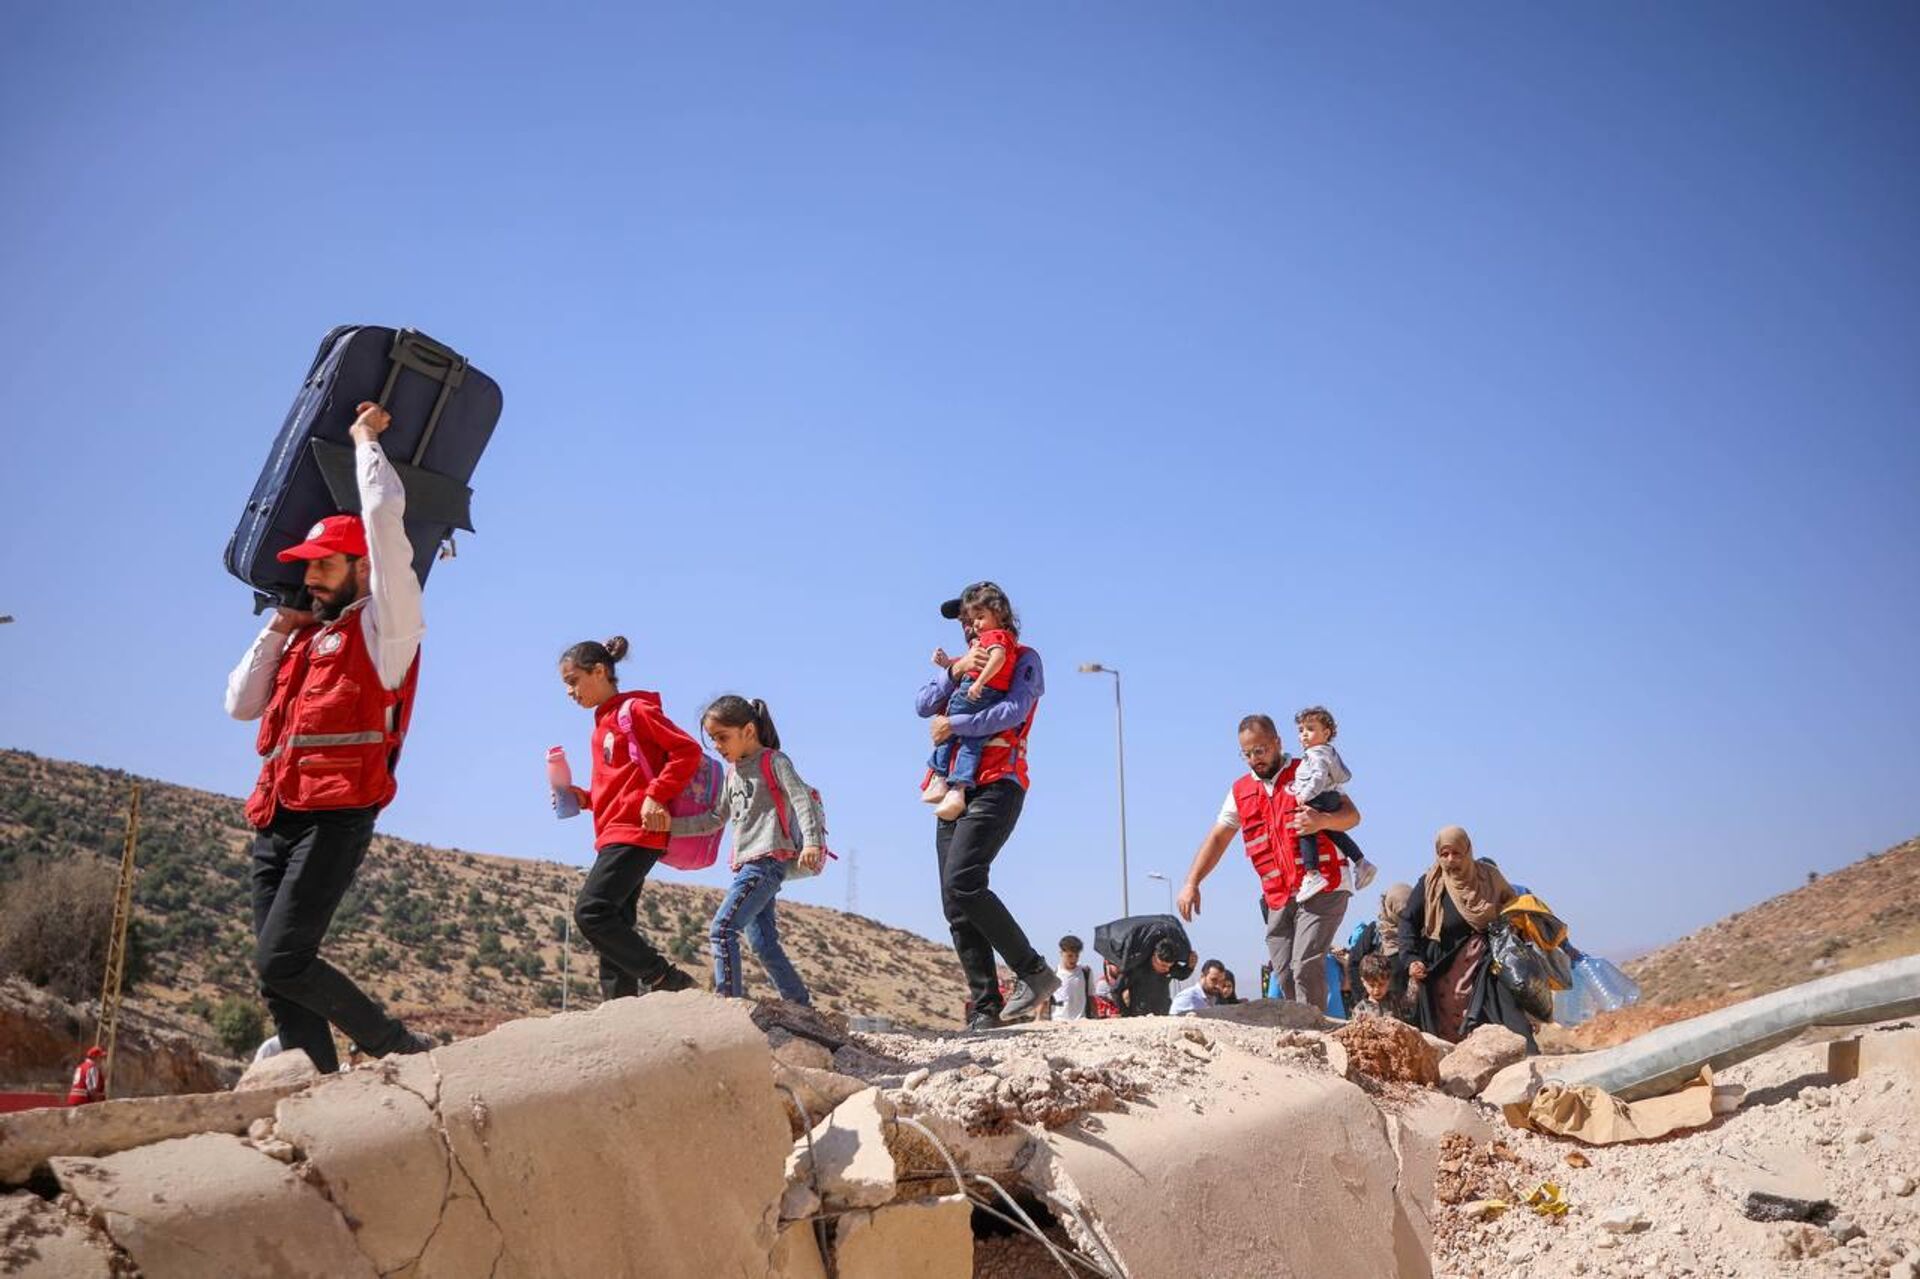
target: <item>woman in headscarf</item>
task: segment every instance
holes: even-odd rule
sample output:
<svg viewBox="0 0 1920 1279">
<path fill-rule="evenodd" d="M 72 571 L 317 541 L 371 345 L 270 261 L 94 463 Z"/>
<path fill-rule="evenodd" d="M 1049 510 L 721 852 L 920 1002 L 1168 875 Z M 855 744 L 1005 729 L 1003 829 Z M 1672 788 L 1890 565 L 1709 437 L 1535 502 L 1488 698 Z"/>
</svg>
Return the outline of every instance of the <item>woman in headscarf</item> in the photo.
<svg viewBox="0 0 1920 1279">
<path fill-rule="evenodd" d="M 1529 1052 L 1536 1052 L 1531 1023 L 1511 993 L 1491 972 L 1488 929 L 1517 894 L 1497 866 L 1474 858 L 1470 836 L 1459 826 L 1449 826 L 1437 833 L 1435 862 L 1412 887 L 1397 922 L 1398 949 L 1394 986 L 1405 987 L 1422 1030 L 1456 1043 L 1481 1024 L 1503 1024 L 1526 1039 Z"/>
</svg>

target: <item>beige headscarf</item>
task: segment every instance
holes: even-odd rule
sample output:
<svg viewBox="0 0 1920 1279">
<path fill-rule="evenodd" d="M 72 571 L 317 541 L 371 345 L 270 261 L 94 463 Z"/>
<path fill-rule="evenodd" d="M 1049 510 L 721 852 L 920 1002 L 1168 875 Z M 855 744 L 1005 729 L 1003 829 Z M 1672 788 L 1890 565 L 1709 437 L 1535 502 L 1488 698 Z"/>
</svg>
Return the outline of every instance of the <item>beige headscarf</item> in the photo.
<svg viewBox="0 0 1920 1279">
<path fill-rule="evenodd" d="M 1449 870 L 1437 855 L 1426 876 L 1424 934 L 1429 939 L 1439 939 L 1444 916 L 1443 897 L 1450 897 L 1462 917 L 1476 932 L 1484 932 L 1503 906 L 1517 895 L 1498 867 L 1473 859 L 1471 839 L 1462 827 L 1450 826 L 1439 831 L 1435 838 L 1436 855 L 1441 847 L 1460 847 L 1467 855 L 1467 862 L 1457 871 Z"/>
<path fill-rule="evenodd" d="M 1399 952 L 1399 923 L 1412 892 L 1412 885 L 1405 883 L 1394 883 L 1382 895 L 1381 906 L 1377 922 L 1377 939 L 1379 953 L 1388 958 L 1396 957 Z"/>
</svg>

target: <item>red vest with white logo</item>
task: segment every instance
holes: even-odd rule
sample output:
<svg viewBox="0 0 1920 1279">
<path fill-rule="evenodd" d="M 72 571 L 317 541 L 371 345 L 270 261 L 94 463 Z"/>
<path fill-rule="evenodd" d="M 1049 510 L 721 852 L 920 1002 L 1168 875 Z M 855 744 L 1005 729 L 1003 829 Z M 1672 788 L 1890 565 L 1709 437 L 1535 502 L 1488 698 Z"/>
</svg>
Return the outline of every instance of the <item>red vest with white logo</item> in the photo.
<svg viewBox="0 0 1920 1279">
<path fill-rule="evenodd" d="M 400 689 L 386 690 L 367 646 L 359 612 L 364 602 L 329 624 L 306 627 L 295 633 L 280 661 L 271 698 L 262 719 L 257 744 L 264 763 L 255 789 L 246 806 L 246 819 L 257 829 L 269 825 L 280 807 L 299 812 L 385 806 L 397 792 L 393 772 L 411 712 L 419 661 L 417 652 Z"/>
<path fill-rule="evenodd" d="M 82 1061 L 76 1069 L 67 1100 L 67 1105 L 76 1106 L 104 1100 L 104 1091 L 99 1067 L 95 1061 L 89 1059 Z"/>
<path fill-rule="evenodd" d="M 1299 761 L 1289 762 L 1275 778 L 1273 792 L 1269 795 L 1260 781 L 1249 773 L 1237 779 L 1232 788 L 1245 850 L 1260 878 L 1262 892 L 1269 907 L 1277 909 L 1289 900 L 1305 874 L 1299 859 L 1296 834 L 1288 827 L 1297 803 L 1285 787 L 1292 780 Z M 1317 836 L 1321 873 L 1327 878 L 1329 891 L 1342 887 L 1344 865 L 1337 846 L 1323 833 Z"/>
</svg>

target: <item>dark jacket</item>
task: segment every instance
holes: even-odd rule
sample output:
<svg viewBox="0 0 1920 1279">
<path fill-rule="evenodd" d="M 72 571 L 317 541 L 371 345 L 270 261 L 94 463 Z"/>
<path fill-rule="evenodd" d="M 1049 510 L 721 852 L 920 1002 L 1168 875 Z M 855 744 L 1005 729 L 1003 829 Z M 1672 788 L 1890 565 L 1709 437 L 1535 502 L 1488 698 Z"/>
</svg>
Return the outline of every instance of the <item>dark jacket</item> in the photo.
<svg viewBox="0 0 1920 1279">
<path fill-rule="evenodd" d="M 1193 972 L 1191 942 L 1177 916 L 1161 914 L 1123 918 L 1097 927 L 1094 944 L 1097 952 L 1114 964 L 1121 974 L 1110 996 L 1125 1016 L 1168 1015 L 1171 1010 L 1170 980 L 1188 978 Z M 1151 960 L 1160 941 L 1173 939 L 1182 956 L 1165 975 L 1155 971 Z"/>
</svg>

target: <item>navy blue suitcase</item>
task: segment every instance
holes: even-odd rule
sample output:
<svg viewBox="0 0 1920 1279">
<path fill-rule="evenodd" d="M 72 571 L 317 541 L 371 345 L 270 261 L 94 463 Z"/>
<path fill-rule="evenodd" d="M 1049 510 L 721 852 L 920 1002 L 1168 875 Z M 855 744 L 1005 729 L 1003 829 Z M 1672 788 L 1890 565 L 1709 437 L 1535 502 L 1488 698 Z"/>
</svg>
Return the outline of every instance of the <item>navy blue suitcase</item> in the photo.
<svg viewBox="0 0 1920 1279">
<path fill-rule="evenodd" d="M 499 385 L 454 350 L 414 330 L 342 325 L 328 333 L 286 418 L 224 555 L 227 570 L 254 589 L 256 612 L 277 605 L 304 609 L 309 601 L 302 582 L 304 565 L 278 563 L 277 553 L 304 540 L 313 524 L 330 514 L 359 511 L 349 430 L 361 401 L 377 401 L 389 410 L 393 423 L 380 439 L 406 490 L 406 530 L 414 551 L 414 568 L 423 585 L 443 543 L 451 554 L 454 529 L 472 531 L 470 480 L 502 411 Z"/>
</svg>

